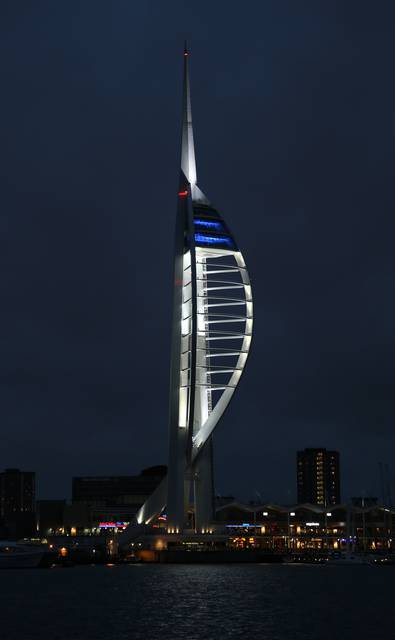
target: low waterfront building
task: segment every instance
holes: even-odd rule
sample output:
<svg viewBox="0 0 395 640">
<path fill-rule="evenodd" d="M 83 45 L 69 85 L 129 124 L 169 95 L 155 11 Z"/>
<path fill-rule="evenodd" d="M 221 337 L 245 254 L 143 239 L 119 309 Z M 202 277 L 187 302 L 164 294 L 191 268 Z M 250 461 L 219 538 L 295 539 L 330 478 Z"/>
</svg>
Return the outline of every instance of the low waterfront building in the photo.
<svg viewBox="0 0 395 640">
<path fill-rule="evenodd" d="M 272 561 L 290 554 L 305 557 L 325 556 L 334 551 L 350 550 L 384 555 L 395 552 L 394 534 L 395 530 L 395 509 L 378 505 L 363 508 L 350 505 L 335 505 L 329 510 L 316 505 L 306 504 L 287 506 L 272 504 L 254 505 L 233 501 L 216 508 L 216 524 L 198 531 L 193 528 L 179 532 L 176 527 L 168 524 L 166 514 L 157 517 L 150 525 L 140 528 L 138 535 L 128 542 L 129 553 L 146 561 L 158 561 L 158 552 L 200 551 L 205 552 L 253 551 L 258 553 L 260 561 Z M 64 549 L 81 561 L 90 561 L 114 556 L 118 547 L 126 550 L 122 535 L 126 523 L 108 522 L 84 526 L 83 514 L 70 510 L 71 520 L 64 519 L 64 527 L 45 536 L 54 549 Z M 218 561 L 224 560 L 220 555 Z"/>
<path fill-rule="evenodd" d="M 277 550 L 286 549 L 293 551 L 352 549 L 370 551 L 382 551 L 395 550 L 395 509 L 377 505 L 361 507 L 350 505 L 334 505 L 329 508 L 310 504 L 300 504 L 292 506 L 283 506 L 270 504 L 258 505 L 247 505 L 237 502 L 217 508 L 217 519 L 233 536 L 235 544 L 247 546 L 253 537 L 253 544 Z"/>
<path fill-rule="evenodd" d="M 52 500 L 43 500 L 37 500 L 37 528 L 40 535 L 44 537 L 49 534 L 58 533 L 62 533 L 64 529 L 64 515 L 66 503 L 66 499 Z"/>
</svg>

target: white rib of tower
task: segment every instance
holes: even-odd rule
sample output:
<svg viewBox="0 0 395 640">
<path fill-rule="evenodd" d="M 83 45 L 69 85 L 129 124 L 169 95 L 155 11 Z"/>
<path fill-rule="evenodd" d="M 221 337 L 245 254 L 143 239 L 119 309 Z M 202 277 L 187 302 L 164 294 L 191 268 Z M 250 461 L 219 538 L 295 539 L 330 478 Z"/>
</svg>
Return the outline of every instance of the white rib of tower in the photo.
<svg viewBox="0 0 395 640">
<path fill-rule="evenodd" d="M 236 252 L 196 247 L 196 274 L 197 278 L 196 295 L 196 318 L 192 317 L 191 256 L 189 250 L 184 256 L 183 303 L 181 363 L 180 372 L 180 427 L 187 427 L 191 402 L 191 370 L 192 326 L 195 321 L 197 329 L 197 343 L 194 412 L 192 443 L 192 461 L 196 458 L 199 450 L 207 440 L 231 398 L 238 383 L 246 362 L 252 336 L 252 300 L 251 287 L 247 270 L 241 252 Z M 218 376 L 222 377 L 221 382 L 217 383 Z M 228 347 L 228 341 L 232 341 L 232 346 Z M 230 363 L 224 365 L 224 358 Z M 219 360 L 221 364 L 215 364 Z"/>
</svg>

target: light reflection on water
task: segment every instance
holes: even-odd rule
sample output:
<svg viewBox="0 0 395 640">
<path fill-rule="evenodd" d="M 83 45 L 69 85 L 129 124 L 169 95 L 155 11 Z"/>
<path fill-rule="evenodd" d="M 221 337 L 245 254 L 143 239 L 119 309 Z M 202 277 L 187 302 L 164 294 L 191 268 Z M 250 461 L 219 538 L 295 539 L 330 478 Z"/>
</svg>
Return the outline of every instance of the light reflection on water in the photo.
<svg viewBox="0 0 395 640">
<path fill-rule="evenodd" d="M 395 567 L 348 566 L 213 565 L 132 565 L 128 566 L 91 566 L 66 569 L 0 571 L 0 637 L 5 640 L 148 640 L 164 639 L 205 640 L 241 638 L 259 640 L 383 640 L 395 637 L 392 628 L 393 585 L 395 577 Z"/>
</svg>

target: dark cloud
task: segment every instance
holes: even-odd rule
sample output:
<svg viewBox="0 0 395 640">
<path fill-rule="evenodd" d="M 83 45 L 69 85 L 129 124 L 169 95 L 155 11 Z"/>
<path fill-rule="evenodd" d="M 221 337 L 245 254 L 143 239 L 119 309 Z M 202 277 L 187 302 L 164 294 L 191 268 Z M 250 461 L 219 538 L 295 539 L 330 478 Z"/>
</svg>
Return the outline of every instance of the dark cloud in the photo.
<svg viewBox="0 0 395 640">
<path fill-rule="evenodd" d="M 392 462 L 394 447 L 394 231 L 394 88 L 392 83 L 394 50 L 394 10 L 390 3 L 382 3 L 379 10 L 364 2 L 254 2 L 245 7 L 207 3 L 153 2 L 138 5 L 125 2 L 46 2 L 2 3 L 0 10 L 0 68 L 2 80 L 0 111 L 0 243 L 1 343 L 0 388 L 3 441 L 0 465 L 37 469 L 41 495 L 57 497 L 68 493 L 72 474 L 134 472 L 144 465 L 166 462 L 167 398 L 173 237 L 179 156 L 182 46 L 186 36 L 192 48 L 192 93 L 200 184 L 225 216 L 243 247 L 254 285 L 256 317 L 252 355 L 242 384 L 216 435 L 217 489 L 251 498 L 256 490 L 269 499 L 293 500 L 295 492 L 294 464 L 296 448 L 319 445 L 341 449 L 345 494 L 378 490 L 378 460 Z"/>
</svg>

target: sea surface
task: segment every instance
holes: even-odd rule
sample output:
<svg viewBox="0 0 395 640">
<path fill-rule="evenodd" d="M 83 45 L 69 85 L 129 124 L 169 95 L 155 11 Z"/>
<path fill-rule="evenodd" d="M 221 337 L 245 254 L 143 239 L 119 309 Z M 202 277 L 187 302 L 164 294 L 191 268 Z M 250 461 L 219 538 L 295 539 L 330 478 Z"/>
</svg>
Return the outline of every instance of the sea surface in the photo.
<svg viewBox="0 0 395 640">
<path fill-rule="evenodd" d="M 0 640 L 154 640 L 158 639 L 211 640 L 234 638 L 261 640 L 395 640 L 395 567 L 276 565 L 159 565 L 87 566 L 83 567 L 0 571 Z"/>
</svg>

